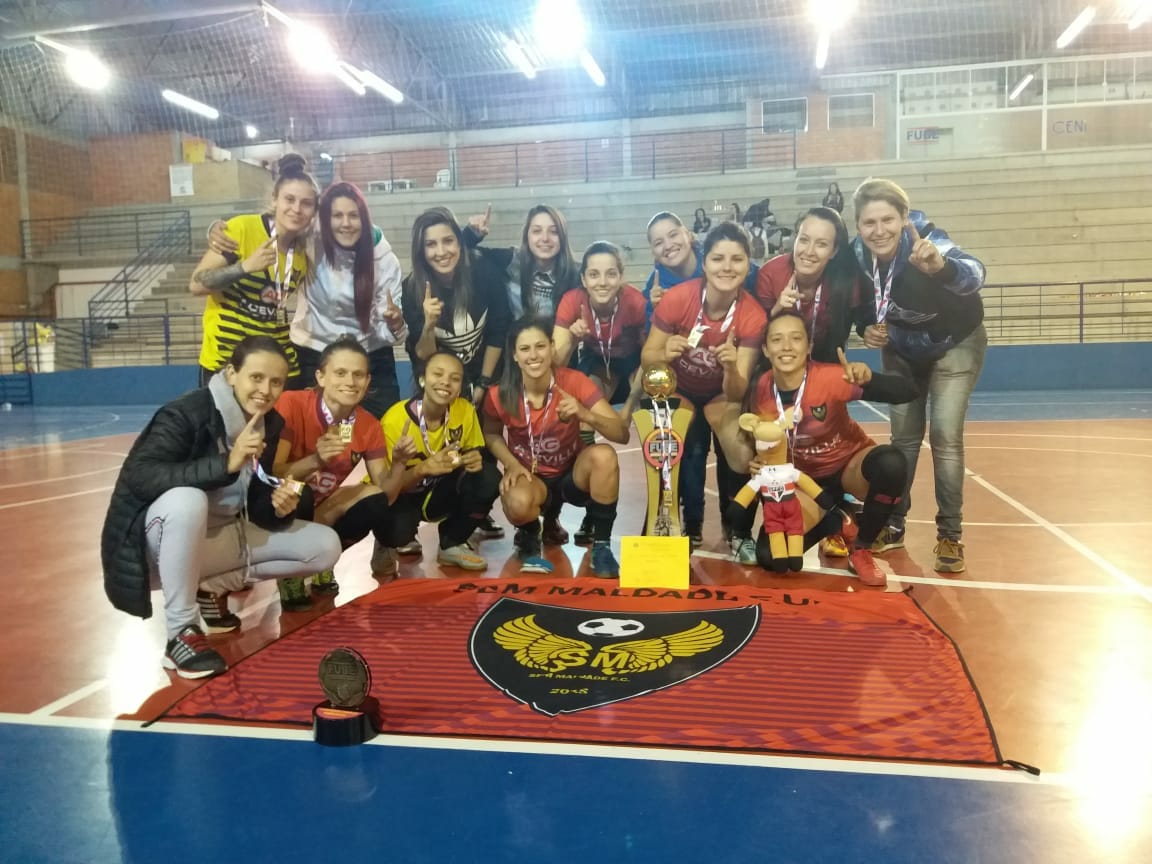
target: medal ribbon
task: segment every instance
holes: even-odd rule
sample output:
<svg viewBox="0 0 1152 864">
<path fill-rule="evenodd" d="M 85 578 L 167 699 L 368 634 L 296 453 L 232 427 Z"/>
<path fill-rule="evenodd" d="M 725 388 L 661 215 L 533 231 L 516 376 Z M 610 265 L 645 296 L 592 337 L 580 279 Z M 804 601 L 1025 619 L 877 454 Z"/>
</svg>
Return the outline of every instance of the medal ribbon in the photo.
<svg viewBox="0 0 1152 864">
<path fill-rule="evenodd" d="M 794 448 L 794 440 L 797 428 L 802 418 L 802 402 L 808 374 L 808 366 L 806 366 L 804 376 L 799 387 L 796 391 L 793 403 L 794 414 L 792 428 L 785 430 L 788 449 L 790 456 Z M 773 394 L 779 418 L 782 426 L 785 415 L 785 410 L 780 393 L 773 375 Z"/>
<path fill-rule="evenodd" d="M 811 323 L 809 327 L 809 338 L 810 346 L 815 344 L 815 337 L 817 317 L 819 313 L 823 286 L 823 278 L 818 285 L 812 303 L 812 316 Z M 802 301 L 798 299 L 797 304 L 797 308 L 799 309 Z"/>
<path fill-rule="evenodd" d="M 602 337 L 602 331 L 600 318 L 589 303 L 589 309 L 595 330 L 595 336 L 598 348 L 604 361 L 605 370 L 608 370 L 614 335 L 614 324 L 620 303 L 618 295 L 608 324 L 608 337 L 606 345 Z"/>
<path fill-rule="evenodd" d="M 737 294 L 727 312 L 719 329 L 720 334 L 723 335 L 732 325 L 739 298 L 739 294 Z M 706 284 L 701 295 L 700 309 L 693 330 L 698 330 L 702 333 L 707 288 Z"/>
<path fill-rule="evenodd" d="M 532 428 L 531 406 L 528 400 L 526 391 L 522 391 L 525 418 L 529 441 L 529 445 L 532 462 L 531 473 L 535 474 L 540 455 L 537 441 Z M 547 395 L 541 413 L 542 419 L 541 436 L 543 432 L 543 423 L 553 398 L 556 381 L 554 375 L 549 385 Z"/>
<path fill-rule="evenodd" d="M 285 271 L 283 281 L 280 275 L 280 259 L 278 247 L 274 244 L 276 254 L 273 272 L 273 280 L 276 296 L 277 311 L 282 310 L 287 294 L 291 287 L 290 283 L 295 250 L 295 242 L 293 242 L 285 255 Z M 274 223 L 270 232 L 270 237 L 274 242 L 276 239 L 276 229 Z"/>
<path fill-rule="evenodd" d="M 895 269 L 895 259 L 890 263 L 887 275 L 882 285 L 879 270 L 879 263 L 874 257 L 873 262 L 872 278 L 874 287 L 874 295 L 876 314 L 876 324 L 884 324 L 891 304 L 891 292 Z"/>
<path fill-rule="evenodd" d="M 439 451 L 431 447 L 423 406 L 423 399 L 415 401 L 414 409 L 425 448 L 428 457 Z M 447 413 L 442 424 L 447 422 Z M 441 450 L 445 445 L 443 440 Z"/>
<path fill-rule="evenodd" d="M 339 421 L 342 442 L 351 443 L 351 432 L 355 422 L 355 409 L 348 419 Z M 326 423 L 330 427 L 338 424 L 321 395 L 319 400 L 321 411 Z"/>
</svg>

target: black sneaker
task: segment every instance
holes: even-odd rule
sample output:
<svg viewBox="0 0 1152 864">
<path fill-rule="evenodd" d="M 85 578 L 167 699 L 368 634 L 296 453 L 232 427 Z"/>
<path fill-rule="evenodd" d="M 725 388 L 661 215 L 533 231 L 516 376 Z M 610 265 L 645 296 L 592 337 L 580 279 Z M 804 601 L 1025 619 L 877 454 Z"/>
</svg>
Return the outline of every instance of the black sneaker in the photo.
<svg viewBox="0 0 1152 864">
<path fill-rule="evenodd" d="M 594 539 L 594 534 L 590 518 L 586 516 L 583 520 L 580 527 L 573 536 L 573 542 L 579 546 L 588 546 L 592 544 Z"/>
<path fill-rule="evenodd" d="M 182 628 L 174 638 L 168 641 L 162 662 L 164 667 L 174 671 L 181 677 L 191 679 L 208 677 L 222 673 L 228 668 L 223 657 L 208 644 L 207 638 L 198 626 L 193 624 Z"/>
<path fill-rule="evenodd" d="M 702 523 L 686 523 L 681 535 L 688 537 L 690 541 L 690 548 L 694 551 L 702 545 Z"/>
<path fill-rule="evenodd" d="M 556 546 L 563 546 L 569 542 L 569 533 L 562 526 L 557 519 L 545 518 L 543 523 L 542 536 L 542 540 L 545 545 Z"/>
<path fill-rule="evenodd" d="M 240 628 L 242 623 L 239 617 L 230 611 L 227 602 L 228 592 L 217 594 L 205 591 L 197 591 L 197 601 L 200 613 L 204 621 L 206 631 L 210 633 L 218 633 L 231 632 Z"/>
<path fill-rule="evenodd" d="M 502 526 L 496 524 L 490 515 L 481 520 L 474 531 L 484 539 L 500 539 L 505 536 L 505 532 Z"/>
<path fill-rule="evenodd" d="M 514 538 L 517 558 L 521 563 L 521 573 L 549 574 L 554 570 L 553 565 L 542 555 L 541 529 L 537 526 L 517 529 Z"/>
</svg>

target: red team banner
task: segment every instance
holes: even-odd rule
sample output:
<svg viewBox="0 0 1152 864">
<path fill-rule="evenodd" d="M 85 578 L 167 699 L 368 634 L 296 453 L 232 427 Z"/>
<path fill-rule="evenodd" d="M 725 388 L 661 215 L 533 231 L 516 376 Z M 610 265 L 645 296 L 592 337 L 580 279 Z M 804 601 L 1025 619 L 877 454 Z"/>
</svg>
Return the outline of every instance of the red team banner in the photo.
<svg viewBox="0 0 1152 864">
<path fill-rule="evenodd" d="M 394 583 L 333 611 L 272 644 L 183 698 L 166 713 L 166 719 L 217 718 L 231 721 L 310 725 L 312 706 L 323 698 L 316 675 L 318 662 L 330 649 L 346 645 L 360 652 L 370 663 L 383 733 L 559 740 L 998 765 L 1002 762 L 981 701 L 953 644 L 906 594 L 699 586 L 686 591 L 618 588 L 596 579 L 506 579 L 418 580 Z"/>
</svg>

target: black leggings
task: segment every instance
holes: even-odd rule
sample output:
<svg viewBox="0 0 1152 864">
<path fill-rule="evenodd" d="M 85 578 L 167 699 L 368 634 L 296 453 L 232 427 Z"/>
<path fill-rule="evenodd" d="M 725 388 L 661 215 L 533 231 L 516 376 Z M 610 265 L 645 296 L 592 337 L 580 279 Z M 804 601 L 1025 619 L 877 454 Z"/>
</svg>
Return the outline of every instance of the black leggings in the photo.
<svg viewBox="0 0 1152 864">
<path fill-rule="evenodd" d="M 445 549 L 464 543 L 490 511 L 499 493 L 501 475 L 494 459 L 485 452 L 482 471 L 469 473 L 460 468 L 440 478 L 431 490 L 418 490 L 400 495 L 392 505 L 391 518 L 376 536 L 383 545 L 394 547 L 405 545 L 413 540 L 422 521 L 439 522 L 440 548 Z"/>
</svg>

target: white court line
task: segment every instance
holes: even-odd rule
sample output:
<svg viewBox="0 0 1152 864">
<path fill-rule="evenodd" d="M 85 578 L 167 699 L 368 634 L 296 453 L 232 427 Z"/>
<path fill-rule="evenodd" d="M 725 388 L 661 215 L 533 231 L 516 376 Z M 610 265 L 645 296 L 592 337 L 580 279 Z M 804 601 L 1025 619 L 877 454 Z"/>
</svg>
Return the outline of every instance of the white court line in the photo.
<svg viewBox="0 0 1152 864">
<path fill-rule="evenodd" d="M 1056 453 L 1069 453 L 1087 456 L 1096 456 L 1100 455 L 1115 456 L 1126 458 L 1152 458 L 1152 454 L 1145 453 L 1061 448 L 1012 447 L 1002 446 L 990 446 L 980 445 L 972 446 L 966 445 L 965 450 L 1021 451 L 1039 454 Z"/>
<path fill-rule="evenodd" d="M 120 470 L 120 464 L 110 467 L 56 477 L 44 478 L 36 480 L 7 484 L 0 484 L 0 490 L 35 485 L 40 485 L 57 482 L 67 482 L 78 478 Z"/>
<path fill-rule="evenodd" d="M 374 738 L 366 746 L 414 749 L 616 759 L 642 761 L 874 775 L 1070 787 L 1079 785 L 1075 775 L 1045 773 L 1037 777 L 1018 770 L 956 766 L 927 763 L 911 763 L 742 753 L 738 752 L 579 744 L 558 742 L 491 740 L 392 734 L 385 733 Z M 86 730 L 169 734 L 285 741 L 312 743 L 312 732 L 306 729 L 288 729 L 253 726 L 160 722 L 143 729 L 140 721 L 27 715 L 0 713 L 0 724 Z"/>
<path fill-rule="evenodd" d="M 986 490 L 1050 533 L 1107 573 L 1114 579 L 1129 588 L 1131 592 L 1152 604 L 1152 588 L 1146 587 L 1122 569 L 1113 564 L 1098 553 L 1059 527 L 969 469 L 965 467 L 965 475 Z M 886 416 L 869 403 L 863 402 L 875 413 Z M 921 441 L 921 448 L 931 450 L 927 442 Z"/>
<path fill-rule="evenodd" d="M 1047 439 L 1068 440 L 1068 435 L 1029 433 L 985 432 L 965 432 L 965 438 L 974 437 L 1006 437 L 1036 439 Z M 1152 442 L 1152 438 L 1109 436 L 1091 434 L 1091 441 L 1107 441 Z M 1049 422 L 1047 421 L 1015 421 L 1019 422 Z"/>
<path fill-rule="evenodd" d="M 32 712 L 30 716 L 39 717 L 53 715 L 58 711 L 70 706 L 105 688 L 109 683 L 107 679 L 99 679 L 60 698 Z"/>
<path fill-rule="evenodd" d="M 888 588 L 892 588 L 893 580 L 903 583 L 908 583 L 975 589 L 1051 593 L 1095 594 L 1099 595 L 1130 596 L 1141 592 L 1124 586 L 1105 585 L 1101 586 L 1003 582 L 999 581 L 970 580 L 957 578 L 909 576 L 892 572 Z M 826 568 L 805 563 L 803 572 L 857 579 L 855 574 L 846 569 Z M 697 549 L 691 556 L 733 563 L 731 555 Z M 797 584 L 797 590 L 802 590 L 808 586 Z M 730 586 L 737 589 L 757 586 L 738 586 Z"/>
<path fill-rule="evenodd" d="M 106 491 L 112 490 L 114 486 L 107 486 L 92 489 L 36 499 L 32 499 L 0 505 L 0 510 L 4 510 L 60 500 Z"/>
<path fill-rule="evenodd" d="M 1105 521 L 1101 522 L 1072 522 L 1054 523 L 1057 527 L 1066 528 L 1137 528 L 1152 527 L 1152 522 L 1148 521 L 1113 522 Z M 1008 527 L 1041 528 L 1044 526 L 1034 522 L 975 522 L 964 520 L 964 527 Z M 907 519 L 906 522 L 910 524 L 935 525 L 935 520 L 917 519 Z"/>
</svg>

